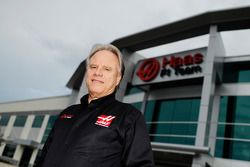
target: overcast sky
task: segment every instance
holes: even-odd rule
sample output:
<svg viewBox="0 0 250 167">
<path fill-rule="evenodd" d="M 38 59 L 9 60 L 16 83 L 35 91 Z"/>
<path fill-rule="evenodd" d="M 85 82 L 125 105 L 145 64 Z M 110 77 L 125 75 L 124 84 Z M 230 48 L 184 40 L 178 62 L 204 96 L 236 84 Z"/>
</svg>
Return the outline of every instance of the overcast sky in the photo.
<svg viewBox="0 0 250 167">
<path fill-rule="evenodd" d="M 222 1 L 214 0 L 114 0 L 33 0 L 0 0 L 0 102 L 13 101 L 70 94 L 72 91 L 66 88 L 66 84 L 82 60 L 85 59 L 92 45 L 96 43 L 109 43 L 118 38 L 155 27 L 209 11 L 247 6 L 250 6 L 250 0 L 224 0 Z M 250 30 L 222 34 L 225 41 L 227 55 L 250 54 L 249 44 L 250 42 Z M 207 37 L 203 37 L 189 42 L 178 42 L 167 46 L 166 52 L 171 52 L 188 49 L 198 43 L 203 46 Z M 147 56 L 152 54 L 147 50 L 139 52 Z"/>
</svg>

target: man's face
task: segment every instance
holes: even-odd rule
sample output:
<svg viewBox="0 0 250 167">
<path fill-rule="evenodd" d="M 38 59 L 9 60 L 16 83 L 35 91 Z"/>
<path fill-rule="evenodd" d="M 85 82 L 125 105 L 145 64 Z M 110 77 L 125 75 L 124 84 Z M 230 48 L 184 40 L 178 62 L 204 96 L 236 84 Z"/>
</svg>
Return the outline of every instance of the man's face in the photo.
<svg viewBox="0 0 250 167">
<path fill-rule="evenodd" d="M 115 89 L 118 84 L 119 84 L 121 77 L 119 70 L 119 62 L 117 56 L 113 53 L 109 51 L 105 50 L 103 50 L 96 52 L 90 59 L 89 64 L 87 68 L 86 79 L 86 83 L 89 93 L 90 96 L 94 98 L 98 98 L 111 94 Z"/>
</svg>

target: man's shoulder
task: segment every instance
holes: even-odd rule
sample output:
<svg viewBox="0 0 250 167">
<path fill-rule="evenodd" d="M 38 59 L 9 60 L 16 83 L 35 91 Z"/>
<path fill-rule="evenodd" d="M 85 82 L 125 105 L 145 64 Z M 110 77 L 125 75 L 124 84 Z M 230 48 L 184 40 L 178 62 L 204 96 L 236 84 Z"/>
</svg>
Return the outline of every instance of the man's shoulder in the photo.
<svg viewBox="0 0 250 167">
<path fill-rule="evenodd" d="M 116 104 L 119 110 L 119 111 L 124 112 L 127 116 L 136 117 L 140 116 L 141 114 L 141 112 L 136 108 L 132 105 L 131 104 L 118 101 L 116 101 Z"/>
<path fill-rule="evenodd" d="M 71 105 L 64 109 L 61 113 L 62 114 L 75 113 L 82 110 L 82 106 L 79 104 L 74 104 L 72 105 Z"/>
</svg>

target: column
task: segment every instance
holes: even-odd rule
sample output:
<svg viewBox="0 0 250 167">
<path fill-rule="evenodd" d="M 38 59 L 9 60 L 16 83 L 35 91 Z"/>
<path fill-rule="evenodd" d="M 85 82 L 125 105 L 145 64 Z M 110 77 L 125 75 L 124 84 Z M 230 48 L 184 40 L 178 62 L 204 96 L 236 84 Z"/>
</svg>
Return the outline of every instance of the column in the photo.
<svg viewBox="0 0 250 167">
<path fill-rule="evenodd" d="M 131 82 L 132 80 L 133 75 L 133 71 L 135 64 L 142 56 L 134 52 L 135 53 L 133 53 L 129 51 L 124 49 L 123 51 L 122 49 L 123 62 L 125 66 L 125 69 L 123 78 L 119 86 L 119 88 L 116 93 L 116 99 L 120 101 L 123 101 L 123 98 L 125 94 L 127 86 L 127 84 Z"/>
<path fill-rule="evenodd" d="M 44 116 L 43 122 L 39 132 L 38 136 L 36 140 L 38 143 L 41 143 L 45 132 L 46 130 L 47 125 L 49 120 L 50 114 L 49 116 L 48 114 Z M 34 149 L 30 159 L 29 164 L 31 166 L 33 166 L 36 159 L 37 155 L 39 151 L 39 148 L 35 148 L 37 149 Z"/>
<path fill-rule="evenodd" d="M 16 115 L 12 115 L 9 120 L 8 125 L 7 125 L 3 134 L 3 139 L 7 139 L 10 135 L 12 129 L 16 118 Z M 0 147 L 0 156 L 1 156 L 3 152 L 6 145 L 7 144 L 3 142 Z"/>
<path fill-rule="evenodd" d="M 26 120 L 24 127 L 23 126 L 21 134 L 19 138 L 22 139 L 27 140 L 28 138 L 29 133 L 32 127 L 33 122 L 35 117 L 35 115 L 29 115 L 27 119 Z M 18 144 L 14 154 L 13 159 L 19 161 L 20 161 L 21 158 L 23 153 L 24 146 L 19 145 Z"/>
<path fill-rule="evenodd" d="M 225 55 L 225 51 L 221 37 L 221 36 L 217 29 L 217 26 L 213 25 L 215 26 L 210 26 L 209 41 L 205 63 L 204 72 L 204 76 L 201 97 L 201 101 L 199 113 L 197 129 L 195 145 L 198 146 L 203 146 L 207 147 L 209 142 L 209 138 L 211 117 L 214 111 L 213 112 L 214 102 L 214 98 L 216 82 L 222 77 L 222 59 Z M 202 162 L 204 163 L 204 161 L 200 161 L 200 160 L 204 155 L 199 155 L 202 157 L 194 157 L 192 167 L 200 166 L 199 165 L 203 166 L 206 164 L 201 164 Z"/>
</svg>

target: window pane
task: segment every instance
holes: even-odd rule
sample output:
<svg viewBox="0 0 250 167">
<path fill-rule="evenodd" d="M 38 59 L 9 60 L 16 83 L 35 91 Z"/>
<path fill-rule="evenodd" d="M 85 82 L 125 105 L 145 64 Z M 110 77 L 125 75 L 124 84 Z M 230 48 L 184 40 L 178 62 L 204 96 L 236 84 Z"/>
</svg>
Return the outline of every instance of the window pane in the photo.
<svg viewBox="0 0 250 167">
<path fill-rule="evenodd" d="M 48 122 L 46 129 L 44 133 L 44 135 L 41 143 L 44 144 L 46 141 L 53 126 L 55 121 L 56 120 L 58 116 L 56 115 L 51 115 Z"/>
<path fill-rule="evenodd" d="M 239 73 L 239 77 L 238 82 L 250 82 L 250 70 L 243 70 L 245 71 L 240 71 Z"/>
<path fill-rule="evenodd" d="M 14 154 L 16 147 L 16 145 L 12 144 L 7 144 L 5 147 L 3 152 L 3 156 L 6 156 L 12 158 Z"/>
<path fill-rule="evenodd" d="M 217 139 L 216 144 L 215 156 L 220 157 L 241 160 L 245 160 L 250 161 L 250 142 L 246 140 L 250 140 L 250 115 L 249 117 L 250 106 L 249 102 L 250 100 L 250 96 L 241 96 L 235 97 L 231 96 L 229 97 L 222 97 L 221 99 L 219 119 L 219 123 L 217 131 L 217 137 L 220 137 L 220 139 Z M 227 137 L 227 140 L 223 139 Z"/>
<path fill-rule="evenodd" d="M 136 94 L 134 93 L 139 93 L 143 92 L 141 89 L 130 84 L 129 83 L 126 89 L 125 95 Z"/>
<path fill-rule="evenodd" d="M 237 98 L 236 105 L 235 122 L 242 123 L 250 123 L 250 96 L 240 96 L 238 97 Z"/>
<path fill-rule="evenodd" d="M 152 126 L 152 123 L 149 122 L 153 122 L 153 118 L 155 103 L 155 101 L 148 101 L 146 107 L 146 109 L 144 115 L 145 119 L 147 123 L 147 128 L 150 134 Z"/>
<path fill-rule="evenodd" d="M 250 68 L 249 64 L 243 63 L 244 64 L 227 63 L 225 65 L 224 63 L 223 82 L 225 83 L 229 83 L 246 82 L 250 82 Z"/>
<path fill-rule="evenodd" d="M 28 117 L 23 115 L 21 116 L 17 116 L 14 124 L 15 127 L 23 127 L 25 124 L 27 118 Z"/>
<path fill-rule="evenodd" d="M 230 158 L 240 160 L 245 160 L 249 161 L 250 159 L 250 144 L 249 142 L 235 141 L 232 144 L 232 157 Z"/>
<path fill-rule="evenodd" d="M 43 125 L 42 124 L 44 117 L 43 115 L 37 115 L 34 120 L 34 121 L 32 125 L 33 128 L 39 128 Z"/>
<path fill-rule="evenodd" d="M 134 103 L 130 104 L 132 105 L 137 109 L 140 111 L 141 109 L 142 102 L 136 102 L 138 103 Z"/>
<path fill-rule="evenodd" d="M 151 138 L 153 141 L 170 143 L 183 144 L 194 144 L 197 126 L 197 122 L 198 118 L 200 103 L 200 99 L 177 99 L 173 100 L 166 100 L 156 101 L 155 103 L 153 119 L 154 122 L 159 122 L 156 124 L 152 124 L 151 131 Z"/>
<path fill-rule="evenodd" d="M 9 122 L 10 116 L 8 115 L 2 115 L 0 121 L 0 126 L 7 126 L 8 122 Z"/>
</svg>

